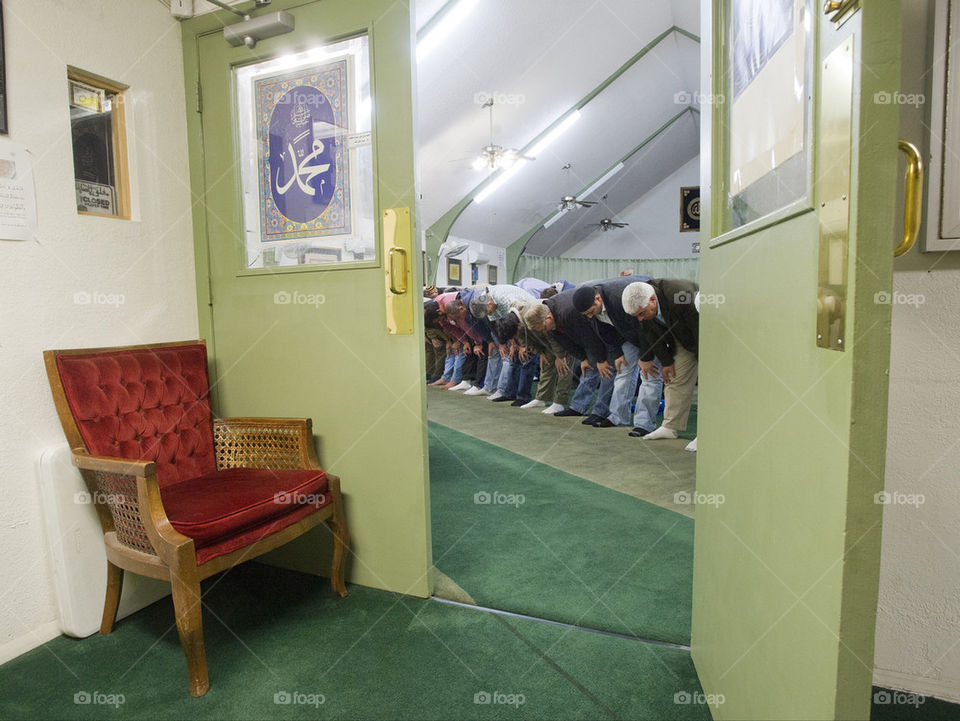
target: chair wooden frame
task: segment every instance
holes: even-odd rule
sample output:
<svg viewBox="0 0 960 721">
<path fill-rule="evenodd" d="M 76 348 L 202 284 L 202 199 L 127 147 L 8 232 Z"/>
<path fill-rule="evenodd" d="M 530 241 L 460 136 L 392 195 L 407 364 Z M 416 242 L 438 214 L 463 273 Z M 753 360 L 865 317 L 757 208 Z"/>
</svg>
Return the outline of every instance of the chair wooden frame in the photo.
<svg viewBox="0 0 960 721">
<path fill-rule="evenodd" d="M 278 547 L 326 521 L 334 538 L 331 578 L 333 590 L 345 598 L 344 563 L 349 537 L 338 477 L 327 473 L 331 503 L 297 522 L 242 548 L 198 564 L 193 540 L 175 530 L 164 510 L 155 462 L 89 455 L 69 406 L 57 365 L 57 356 L 165 348 L 201 344 L 204 340 L 104 348 L 44 351 L 45 364 L 57 412 L 78 468 L 95 503 L 106 546 L 108 578 L 100 634 L 110 634 L 115 623 L 125 571 L 171 582 L 177 629 L 186 659 L 191 696 L 201 696 L 210 688 L 202 629 L 200 581 Z M 321 469 L 315 450 L 310 419 L 261 418 L 232 418 L 214 420 L 214 442 L 218 468 Z M 130 489 L 129 505 L 118 530 L 115 516 L 117 509 L 105 500 L 116 493 L 117 485 Z"/>
</svg>

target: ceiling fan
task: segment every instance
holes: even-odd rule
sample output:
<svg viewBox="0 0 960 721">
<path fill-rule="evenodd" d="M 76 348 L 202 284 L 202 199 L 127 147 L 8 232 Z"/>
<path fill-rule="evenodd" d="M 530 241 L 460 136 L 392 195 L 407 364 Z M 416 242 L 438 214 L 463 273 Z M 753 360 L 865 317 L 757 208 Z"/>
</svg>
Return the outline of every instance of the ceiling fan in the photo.
<svg viewBox="0 0 960 721">
<path fill-rule="evenodd" d="M 561 198 L 559 203 L 558 210 L 563 211 L 573 210 L 579 207 L 590 208 L 598 203 L 595 201 L 590 201 L 580 200 L 571 195 L 566 195 Z"/>
<path fill-rule="evenodd" d="M 480 107 L 489 108 L 490 142 L 481 148 L 480 154 L 474 161 L 473 166 L 477 171 L 486 169 L 493 171 L 503 168 L 508 168 L 520 159 L 531 161 L 535 158 L 521 154 L 519 150 L 514 148 L 506 148 L 493 142 L 493 109 L 494 101 L 491 97 Z"/>
<path fill-rule="evenodd" d="M 612 228 L 623 228 L 629 225 L 629 223 L 614 222 L 611 218 L 604 218 L 599 223 L 589 224 L 584 227 L 599 227 L 604 233 Z"/>
</svg>

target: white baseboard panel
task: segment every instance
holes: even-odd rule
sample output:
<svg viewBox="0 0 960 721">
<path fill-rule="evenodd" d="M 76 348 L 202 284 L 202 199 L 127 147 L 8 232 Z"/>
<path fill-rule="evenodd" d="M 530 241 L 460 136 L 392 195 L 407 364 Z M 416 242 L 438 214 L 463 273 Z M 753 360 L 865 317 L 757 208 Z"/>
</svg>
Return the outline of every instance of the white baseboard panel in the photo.
<svg viewBox="0 0 960 721">
<path fill-rule="evenodd" d="M 0 665 L 61 635 L 60 625 L 58 621 L 50 621 L 19 637 L 0 645 Z"/>
<path fill-rule="evenodd" d="M 874 685 L 903 692 L 933 697 L 954 703 L 960 703 L 960 679 L 934 679 L 890 670 L 874 669 L 873 678 Z"/>
</svg>

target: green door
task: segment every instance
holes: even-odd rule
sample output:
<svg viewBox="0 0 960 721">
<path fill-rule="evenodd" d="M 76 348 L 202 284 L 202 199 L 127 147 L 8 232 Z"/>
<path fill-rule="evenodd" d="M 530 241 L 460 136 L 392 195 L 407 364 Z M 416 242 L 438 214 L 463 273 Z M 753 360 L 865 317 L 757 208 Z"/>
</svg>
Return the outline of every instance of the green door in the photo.
<svg viewBox="0 0 960 721">
<path fill-rule="evenodd" d="M 891 289 L 896 185 L 900 32 L 899 2 L 865 2 L 862 9 L 824 11 L 823 2 L 713 0 L 703 66 L 714 82 L 703 151 L 711 166 L 710 188 L 704 187 L 704 234 L 701 264 L 700 429 L 696 490 L 705 502 L 696 509 L 692 654 L 715 719 L 867 718 L 869 714 L 882 514 L 875 497 L 883 488 L 891 308 L 883 300 Z"/>
<path fill-rule="evenodd" d="M 408 5 L 387 0 L 276 0 L 267 8 L 250 10 L 255 19 L 285 10 L 295 18 L 295 31 L 260 40 L 253 48 L 228 44 L 222 29 L 241 20 L 225 12 L 198 17 L 183 24 L 201 335 L 208 339 L 214 363 L 215 399 L 220 416 L 311 416 L 322 465 L 341 478 L 352 541 L 348 581 L 422 596 L 429 595 L 430 550 L 422 335 L 418 263 L 394 262 L 391 230 L 410 238 L 414 190 L 410 15 Z M 320 550 L 329 545 L 322 530 L 269 556 L 275 563 L 326 575 L 328 560 Z M 388 305 L 391 324 L 402 332 L 388 333 Z M 414 319 L 407 329 L 396 318 Z"/>
</svg>

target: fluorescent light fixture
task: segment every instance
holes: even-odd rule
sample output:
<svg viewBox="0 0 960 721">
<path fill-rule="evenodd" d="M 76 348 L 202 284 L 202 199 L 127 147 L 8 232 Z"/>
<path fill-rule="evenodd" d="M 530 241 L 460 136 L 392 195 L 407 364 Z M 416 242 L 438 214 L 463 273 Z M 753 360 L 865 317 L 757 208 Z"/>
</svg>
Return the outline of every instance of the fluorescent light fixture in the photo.
<svg viewBox="0 0 960 721">
<path fill-rule="evenodd" d="M 612 168 L 587 189 L 578 195 L 578 199 L 584 199 L 595 191 L 612 177 L 625 167 L 622 161 Z"/>
<path fill-rule="evenodd" d="M 493 181 L 482 190 L 474 199 L 476 203 L 481 203 L 521 170 L 529 161 L 522 159 L 518 159 L 509 169 L 504 171 Z"/>
<path fill-rule="evenodd" d="M 539 155 L 552 143 L 580 118 L 580 114 L 579 110 L 574 110 L 558 125 L 533 147 L 528 150 L 525 154 L 535 157 Z"/>
<path fill-rule="evenodd" d="M 563 209 L 554 214 L 553 216 L 544 223 L 542 227 L 546 229 L 550 227 L 558 221 L 563 216 L 568 212 L 566 209 Z"/>
<path fill-rule="evenodd" d="M 417 44 L 417 58 L 418 62 L 422 61 L 433 49 L 440 45 L 463 20 L 478 2 L 478 0 L 460 0 L 456 5 L 446 12 Z"/>
</svg>

